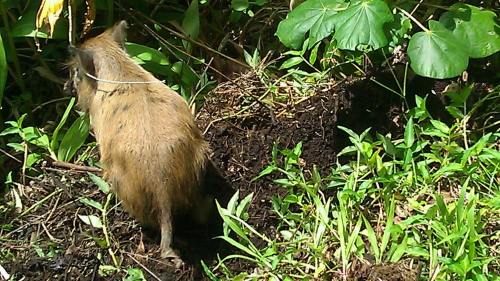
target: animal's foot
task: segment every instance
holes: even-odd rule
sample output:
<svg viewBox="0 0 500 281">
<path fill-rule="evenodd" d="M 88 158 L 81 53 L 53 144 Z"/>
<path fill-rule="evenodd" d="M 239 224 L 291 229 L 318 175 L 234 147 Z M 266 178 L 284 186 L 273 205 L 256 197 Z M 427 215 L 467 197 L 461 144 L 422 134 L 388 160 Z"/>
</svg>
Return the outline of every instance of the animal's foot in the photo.
<svg viewBox="0 0 500 281">
<path fill-rule="evenodd" d="M 185 265 L 184 264 L 183 260 L 181 259 L 179 255 L 175 250 L 170 247 L 162 249 L 161 250 L 161 258 L 166 259 L 170 259 L 175 266 L 176 269 L 178 269 Z"/>
</svg>

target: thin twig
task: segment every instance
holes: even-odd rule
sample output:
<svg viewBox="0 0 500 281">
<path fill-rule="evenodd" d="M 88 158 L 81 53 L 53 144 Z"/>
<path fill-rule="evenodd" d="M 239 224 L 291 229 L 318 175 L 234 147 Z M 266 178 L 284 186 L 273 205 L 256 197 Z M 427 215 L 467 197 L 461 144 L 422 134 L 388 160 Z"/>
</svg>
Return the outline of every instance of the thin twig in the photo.
<svg viewBox="0 0 500 281">
<path fill-rule="evenodd" d="M 54 166 L 59 167 L 65 168 L 78 171 L 92 172 L 95 173 L 102 172 L 102 169 L 95 167 L 84 166 L 66 162 L 60 161 L 53 161 L 49 163 Z"/>
<path fill-rule="evenodd" d="M 5 155 L 20 163 L 22 163 L 22 161 L 18 159 L 14 156 L 5 151 L 6 150 L 0 149 L 0 152 L 4 153 Z"/>
<path fill-rule="evenodd" d="M 130 258 L 146 271 L 154 278 L 159 281 L 161 281 L 161 279 L 152 272 L 146 267 L 142 264 L 130 254 L 127 253 L 127 256 Z"/>
</svg>

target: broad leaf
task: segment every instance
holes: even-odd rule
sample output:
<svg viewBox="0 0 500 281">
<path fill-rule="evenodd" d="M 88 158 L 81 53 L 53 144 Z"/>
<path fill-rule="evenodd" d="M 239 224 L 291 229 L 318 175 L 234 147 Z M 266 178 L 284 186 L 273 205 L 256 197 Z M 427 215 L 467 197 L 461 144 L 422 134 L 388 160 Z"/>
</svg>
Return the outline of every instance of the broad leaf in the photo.
<svg viewBox="0 0 500 281">
<path fill-rule="evenodd" d="M 35 37 L 35 33 L 38 38 L 47 38 L 49 37 L 46 31 L 46 28 L 41 28 L 37 33 L 36 28 L 36 18 L 37 10 L 28 10 L 12 25 L 12 29 L 11 33 L 12 37 Z M 68 23 L 67 19 L 60 19 L 55 25 L 54 32 L 50 38 L 55 39 L 67 39 L 68 29 Z"/>
<path fill-rule="evenodd" d="M 172 76 L 173 74 L 169 66 L 170 62 L 169 61 L 164 54 L 157 50 L 149 47 L 137 44 L 126 42 L 126 48 L 132 59 L 137 63 L 143 66 L 147 70 L 157 74 L 168 76 Z"/>
<path fill-rule="evenodd" d="M 88 115 L 82 115 L 74 122 L 70 128 L 66 133 L 63 138 L 59 147 L 58 154 L 58 160 L 66 162 L 70 160 L 74 156 L 77 151 L 84 143 L 89 133 L 90 127 L 90 123 Z"/>
<path fill-rule="evenodd" d="M 309 0 L 294 8 L 287 18 L 279 23 L 276 34 L 285 46 L 295 49 L 300 49 L 304 41 L 305 34 L 310 31 L 309 46 L 310 47 L 314 46 L 317 42 L 330 35 L 333 31 L 333 20 L 325 20 L 338 13 L 339 9 L 346 7 L 348 5 L 344 1 L 338 0 Z"/>
<path fill-rule="evenodd" d="M 296 65 L 297 65 L 304 61 L 303 60 L 301 57 L 291 57 L 291 58 L 286 60 L 279 69 L 287 69 Z"/>
<path fill-rule="evenodd" d="M 335 28 L 334 38 L 337 40 L 339 49 L 355 50 L 359 45 L 366 45 L 371 47 L 375 50 L 387 45 L 388 41 L 384 32 L 384 24 L 393 21 L 394 18 L 386 3 L 380 0 L 362 2 L 326 19 L 334 21 Z"/>
<path fill-rule="evenodd" d="M 443 26 L 441 23 L 431 20 L 429 23 L 430 30 L 426 32 L 417 32 L 411 39 L 408 46 L 407 52 L 411 62 L 411 67 L 417 74 L 422 76 L 440 79 L 455 77 L 461 74 L 468 66 L 468 50 L 454 34 Z"/>
<path fill-rule="evenodd" d="M 236 11 L 243 11 L 249 8 L 249 1 L 247 0 L 232 0 L 231 3 L 232 8 Z"/>
<path fill-rule="evenodd" d="M 446 12 L 441 16 L 439 21 L 448 29 L 452 31 L 460 40 L 461 43 L 467 45 L 469 52 L 469 57 L 474 58 L 482 58 L 493 54 L 500 50 L 500 37 L 499 33 L 500 27 L 497 22 L 497 17 L 495 13 L 491 11 L 483 10 L 477 7 L 461 3 L 457 3 L 450 6 L 450 11 Z"/>
</svg>

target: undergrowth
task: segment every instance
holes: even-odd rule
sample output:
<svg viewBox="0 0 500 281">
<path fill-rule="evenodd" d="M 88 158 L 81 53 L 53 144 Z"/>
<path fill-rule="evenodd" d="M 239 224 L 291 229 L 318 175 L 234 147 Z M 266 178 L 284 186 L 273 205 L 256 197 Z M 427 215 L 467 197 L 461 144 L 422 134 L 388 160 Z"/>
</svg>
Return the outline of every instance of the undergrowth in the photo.
<svg viewBox="0 0 500 281">
<path fill-rule="evenodd" d="M 227 208 L 217 206 L 225 224 L 223 239 L 240 250 L 240 254 L 235 254 L 222 258 L 214 269 L 204 268 L 212 280 L 346 280 L 356 275 L 353 263 L 357 258 L 370 265 L 389 263 L 403 263 L 414 280 L 499 280 L 499 265 L 497 256 L 498 235 L 495 229 L 499 222 L 500 192 L 498 177 L 500 154 L 497 147 L 500 134 L 479 128 L 471 126 L 478 109 L 497 99 L 498 88 L 473 105 L 466 103 L 473 85 L 458 92 L 447 92 L 453 102 L 446 108 L 455 119 L 451 126 L 432 118 L 426 107 L 426 98 L 416 97 L 416 107 L 407 111 L 407 121 L 403 138 L 379 134 L 368 129 L 358 135 L 348 128 L 340 127 L 348 135 L 352 145 L 343 149 L 339 156 L 348 156 L 349 161 L 333 165 L 330 176 L 322 177 L 314 166 L 309 171 L 301 163 L 301 143 L 291 150 L 279 150 L 277 142 L 272 151 L 272 163 L 258 175 L 262 177 L 275 172 L 283 177 L 273 182 L 289 191 L 286 197 L 272 197 L 273 210 L 279 220 L 275 237 L 268 237 L 247 223 L 248 215 L 246 211 L 252 199 L 252 194 L 242 199 L 236 194 Z M 253 262 L 258 269 L 251 272 L 233 272 L 225 265 L 229 259 L 245 259 Z M 262 240 L 266 247 L 257 247 L 256 240 Z"/>
</svg>

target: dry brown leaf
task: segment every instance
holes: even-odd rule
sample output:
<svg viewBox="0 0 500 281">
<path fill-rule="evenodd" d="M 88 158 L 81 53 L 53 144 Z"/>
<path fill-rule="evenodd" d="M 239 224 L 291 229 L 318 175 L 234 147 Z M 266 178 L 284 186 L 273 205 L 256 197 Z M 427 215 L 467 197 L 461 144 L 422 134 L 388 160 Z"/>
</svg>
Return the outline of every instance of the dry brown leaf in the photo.
<svg viewBox="0 0 500 281">
<path fill-rule="evenodd" d="M 90 29 L 95 19 L 96 13 L 94 0 L 85 0 L 86 4 L 87 10 L 85 14 L 85 21 L 83 29 L 82 36 L 86 34 Z"/>
</svg>

